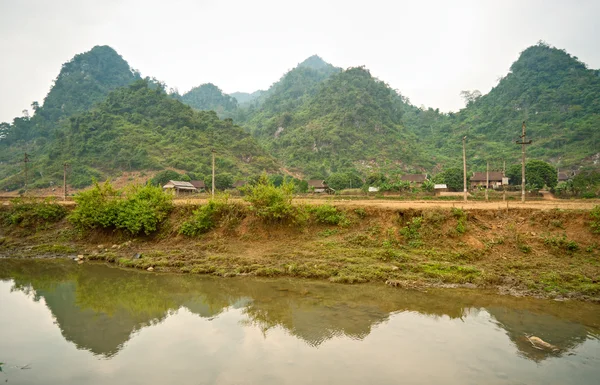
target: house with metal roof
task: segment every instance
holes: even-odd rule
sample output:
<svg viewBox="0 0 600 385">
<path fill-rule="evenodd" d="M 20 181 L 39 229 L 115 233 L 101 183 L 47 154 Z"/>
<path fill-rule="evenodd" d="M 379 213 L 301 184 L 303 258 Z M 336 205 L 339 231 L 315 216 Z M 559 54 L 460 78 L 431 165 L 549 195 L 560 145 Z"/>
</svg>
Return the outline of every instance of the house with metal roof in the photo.
<svg viewBox="0 0 600 385">
<path fill-rule="evenodd" d="M 504 177 L 502 172 L 491 171 L 489 174 L 489 184 L 488 188 L 498 188 L 504 185 L 508 184 L 508 178 Z M 486 172 L 474 172 L 470 180 L 471 189 L 479 187 L 485 187 L 488 179 Z"/>
<path fill-rule="evenodd" d="M 175 195 L 184 194 L 190 194 L 197 193 L 198 190 L 192 183 L 183 181 L 175 181 L 171 180 L 163 186 L 163 190 L 168 191 L 172 191 Z"/>
<path fill-rule="evenodd" d="M 335 191 L 329 187 L 324 180 L 309 180 L 308 183 L 309 191 L 311 191 L 315 193 L 332 193 Z"/>
</svg>

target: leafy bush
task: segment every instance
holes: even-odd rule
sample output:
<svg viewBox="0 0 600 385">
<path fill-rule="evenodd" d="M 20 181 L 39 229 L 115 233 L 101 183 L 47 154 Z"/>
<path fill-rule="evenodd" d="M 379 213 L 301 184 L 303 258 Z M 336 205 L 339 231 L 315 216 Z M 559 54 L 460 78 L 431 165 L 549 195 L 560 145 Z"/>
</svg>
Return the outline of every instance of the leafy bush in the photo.
<svg viewBox="0 0 600 385">
<path fill-rule="evenodd" d="M 250 210 L 258 217 L 268 222 L 278 222 L 294 218 L 295 211 L 292 205 L 292 196 L 295 186 L 291 183 L 285 182 L 279 187 L 275 187 L 266 174 L 262 174 L 255 184 L 245 186 L 240 189 L 245 195 L 244 199 L 251 204 Z"/>
<path fill-rule="evenodd" d="M 161 187 L 152 186 L 148 184 L 144 186 L 135 186 L 126 194 L 127 199 L 123 201 L 119 201 L 117 205 L 116 216 L 114 224 L 116 228 L 128 230 L 133 236 L 143 232 L 147 235 L 157 230 L 160 223 L 165 220 L 172 209 L 172 197 L 164 192 Z"/>
<path fill-rule="evenodd" d="M 399 230 L 400 234 L 401 234 L 408 240 L 420 240 L 420 235 L 419 231 L 421 227 L 423 219 L 422 217 L 414 217 L 411 221 L 407 223 L 407 225 Z"/>
<path fill-rule="evenodd" d="M 429 180 L 425 180 L 422 184 L 421 189 L 424 192 L 433 192 L 435 187 L 435 183 Z"/>
<path fill-rule="evenodd" d="M 596 205 L 591 211 L 590 213 L 591 219 L 591 221 L 590 225 L 593 233 L 600 233 L 600 205 Z"/>
<path fill-rule="evenodd" d="M 18 198 L 11 201 L 11 205 L 4 215 L 4 222 L 8 225 L 14 225 L 22 227 L 34 227 L 43 223 L 52 222 L 57 222 L 66 216 L 67 210 L 61 205 L 51 199 L 47 199 L 42 202 L 36 202 L 32 200 L 27 200 L 22 198 Z"/>
<path fill-rule="evenodd" d="M 74 199 L 77 205 L 69 217 L 70 222 L 80 230 L 85 230 L 97 228 L 108 228 L 123 229 L 135 236 L 143 231 L 147 235 L 157 230 L 160 223 L 165 220 L 172 208 L 171 196 L 163 192 L 162 188 L 150 185 L 132 187 L 126 194 L 126 199 L 120 199 L 121 192 L 113 188 L 109 181 L 100 186 L 97 182 L 92 189 L 77 194 Z"/>
<path fill-rule="evenodd" d="M 206 205 L 203 205 L 193 212 L 193 217 L 182 225 L 180 229 L 180 233 L 189 236 L 197 236 L 208 232 L 223 222 L 236 223 L 245 216 L 244 208 L 241 204 L 231 203 L 228 202 L 228 196 L 225 195 L 215 199 L 210 199 Z"/>
<path fill-rule="evenodd" d="M 349 224 L 349 221 L 344 213 L 340 211 L 335 207 L 329 204 L 323 204 L 325 205 L 314 206 L 311 211 L 314 215 L 317 222 L 319 223 L 337 225 L 345 226 Z"/>
<path fill-rule="evenodd" d="M 93 229 L 98 227 L 105 228 L 111 227 L 115 223 L 117 214 L 117 201 L 119 192 L 113 188 L 109 181 L 101 185 L 95 182 L 93 188 L 89 190 L 81 192 L 75 195 L 74 200 L 76 203 L 76 207 L 68 218 L 71 223 L 80 230 L 86 230 Z"/>
</svg>

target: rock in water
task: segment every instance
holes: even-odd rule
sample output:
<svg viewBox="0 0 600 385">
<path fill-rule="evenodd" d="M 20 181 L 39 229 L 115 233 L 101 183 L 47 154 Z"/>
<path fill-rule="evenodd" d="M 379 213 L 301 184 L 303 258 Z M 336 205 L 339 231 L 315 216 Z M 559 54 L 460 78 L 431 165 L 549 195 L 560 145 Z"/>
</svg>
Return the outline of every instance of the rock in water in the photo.
<svg viewBox="0 0 600 385">
<path fill-rule="evenodd" d="M 147 271 L 151 272 L 155 270 L 154 269 L 151 265 L 151 267 L 149 267 L 148 266 Z"/>
<path fill-rule="evenodd" d="M 541 350 L 545 350 L 556 351 L 560 350 L 559 348 L 549 343 L 544 341 L 540 338 L 535 336 L 529 336 L 531 337 L 527 337 L 527 338 L 534 348 L 540 349 Z"/>
</svg>

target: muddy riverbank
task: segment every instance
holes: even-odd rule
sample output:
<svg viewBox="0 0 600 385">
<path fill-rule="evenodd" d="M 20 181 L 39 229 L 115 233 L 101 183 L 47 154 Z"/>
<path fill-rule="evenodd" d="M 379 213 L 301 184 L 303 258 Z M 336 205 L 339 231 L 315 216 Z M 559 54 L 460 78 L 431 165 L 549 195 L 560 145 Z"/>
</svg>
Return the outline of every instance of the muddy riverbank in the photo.
<svg viewBox="0 0 600 385">
<path fill-rule="evenodd" d="M 121 266 L 163 272 L 207 274 L 225 277 L 238 276 L 283 276 L 320 279 L 343 283 L 377 282 L 397 287 L 422 289 L 429 287 L 475 287 L 498 290 L 503 293 L 553 298 L 575 298 L 594 301 L 600 301 L 600 236 L 591 232 L 589 210 L 536 209 L 532 208 L 474 208 L 446 207 L 420 208 L 373 206 L 360 207 L 356 202 L 333 204 L 346 220 L 334 225 L 308 220 L 303 223 L 266 223 L 251 215 L 223 219 L 210 231 L 200 236 L 190 237 L 179 234 L 181 226 L 192 214 L 193 206 L 177 206 L 155 235 L 135 238 L 119 231 L 93 230 L 82 233 L 73 228 L 66 218 L 54 223 L 25 227 L 4 223 L 0 229 L 0 256 L 27 258 L 45 256 L 71 257 L 82 256 L 84 261 L 108 261 Z"/>
</svg>

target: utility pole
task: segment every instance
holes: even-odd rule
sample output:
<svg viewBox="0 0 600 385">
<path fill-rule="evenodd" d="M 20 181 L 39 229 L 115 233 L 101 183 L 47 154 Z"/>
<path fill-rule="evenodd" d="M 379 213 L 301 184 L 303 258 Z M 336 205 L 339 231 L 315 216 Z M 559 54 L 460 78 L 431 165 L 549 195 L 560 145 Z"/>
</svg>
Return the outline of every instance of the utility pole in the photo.
<svg viewBox="0 0 600 385">
<path fill-rule="evenodd" d="M 29 156 L 25 151 L 23 160 L 24 164 L 25 180 L 25 184 L 24 188 L 26 192 L 27 191 L 28 185 L 28 164 L 30 161 Z"/>
<path fill-rule="evenodd" d="M 212 197 L 214 200 L 215 190 L 215 155 L 216 151 L 213 149 L 211 150 L 212 154 Z"/>
<path fill-rule="evenodd" d="M 526 126 L 525 121 L 523 121 L 522 126 L 522 130 L 521 141 L 516 140 L 516 143 L 521 145 L 522 147 L 522 187 L 521 200 L 524 204 L 525 200 L 525 185 L 526 181 L 525 174 L 525 169 L 526 155 L 525 146 L 531 144 L 532 140 L 527 141 L 526 138 Z"/>
<path fill-rule="evenodd" d="M 488 197 L 489 179 L 489 161 L 487 161 L 486 166 L 486 184 L 485 197 L 486 201 L 488 201 Z"/>
<path fill-rule="evenodd" d="M 506 201 L 506 187 L 504 183 L 505 174 L 506 168 L 506 163 L 504 159 L 503 164 L 503 175 L 502 173 L 503 179 L 502 183 L 503 191 L 503 201 Z"/>
<path fill-rule="evenodd" d="M 465 203 L 467 200 L 467 183 L 466 164 L 466 148 L 465 144 L 466 140 L 466 136 L 464 136 L 463 139 L 463 184 L 464 192 L 463 190 L 464 198 Z"/>
<path fill-rule="evenodd" d="M 68 200 L 67 199 L 67 186 L 66 182 L 67 170 L 69 166 L 70 165 L 66 162 L 64 162 L 63 167 L 63 185 L 64 197 L 64 201 Z"/>
</svg>

